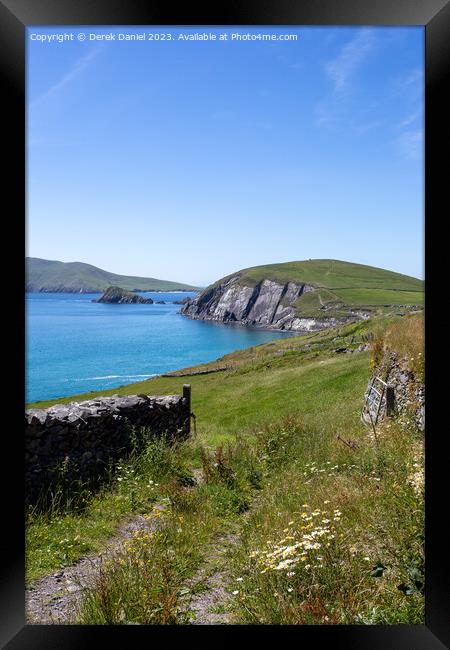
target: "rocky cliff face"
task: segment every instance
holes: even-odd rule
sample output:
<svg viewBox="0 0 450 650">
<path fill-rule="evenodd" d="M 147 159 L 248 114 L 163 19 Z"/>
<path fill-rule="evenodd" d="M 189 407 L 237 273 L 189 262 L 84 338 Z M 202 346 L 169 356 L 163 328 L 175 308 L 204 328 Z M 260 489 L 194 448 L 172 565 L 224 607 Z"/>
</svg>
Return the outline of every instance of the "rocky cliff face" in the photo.
<svg viewBox="0 0 450 650">
<path fill-rule="evenodd" d="M 299 316 L 294 306 L 295 301 L 306 292 L 315 291 L 314 287 L 304 283 L 287 282 L 285 284 L 268 279 L 263 280 L 254 286 L 247 286 L 240 283 L 240 275 L 236 274 L 213 286 L 206 289 L 196 297 L 188 301 L 181 309 L 181 313 L 192 319 L 215 321 L 225 323 L 239 323 L 243 325 L 290 331 L 312 331 L 334 326 L 341 322 L 334 318 L 308 318 Z"/>
</svg>

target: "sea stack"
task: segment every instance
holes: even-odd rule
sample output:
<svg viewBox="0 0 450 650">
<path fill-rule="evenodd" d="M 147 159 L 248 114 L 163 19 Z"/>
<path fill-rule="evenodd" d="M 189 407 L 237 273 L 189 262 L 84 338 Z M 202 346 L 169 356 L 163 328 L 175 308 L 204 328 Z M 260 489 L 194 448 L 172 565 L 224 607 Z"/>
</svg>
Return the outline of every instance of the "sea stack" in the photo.
<svg viewBox="0 0 450 650">
<path fill-rule="evenodd" d="M 128 291 L 116 286 L 109 286 L 98 300 L 93 300 L 93 302 L 112 304 L 153 304 L 154 301 L 150 298 L 145 298 L 130 291 Z"/>
</svg>

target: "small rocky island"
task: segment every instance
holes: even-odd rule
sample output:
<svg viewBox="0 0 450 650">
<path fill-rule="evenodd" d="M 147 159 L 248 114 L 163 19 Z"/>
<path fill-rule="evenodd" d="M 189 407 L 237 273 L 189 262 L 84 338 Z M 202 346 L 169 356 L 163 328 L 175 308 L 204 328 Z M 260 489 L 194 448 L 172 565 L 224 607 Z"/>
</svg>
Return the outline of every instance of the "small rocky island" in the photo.
<svg viewBox="0 0 450 650">
<path fill-rule="evenodd" d="M 145 298 L 130 291 L 128 291 L 116 286 L 109 286 L 98 300 L 91 301 L 93 302 L 112 304 L 153 304 L 154 301 L 150 298 Z"/>
</svg>

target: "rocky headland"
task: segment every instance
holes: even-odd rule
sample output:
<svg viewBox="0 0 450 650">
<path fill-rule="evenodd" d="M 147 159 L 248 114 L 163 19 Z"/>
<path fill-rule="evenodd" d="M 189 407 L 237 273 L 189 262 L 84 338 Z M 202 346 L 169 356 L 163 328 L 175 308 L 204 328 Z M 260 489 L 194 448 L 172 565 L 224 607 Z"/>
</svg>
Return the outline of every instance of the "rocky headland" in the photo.
<svg viewBox="0 0 450 650">
<path fill-rule="evenodd" d="M 298 314 L 295 305 L 296 301 L 303 295 L 316 290 L 314 286 L 305 283 L 289 282 L 284 283 L 265 278 L 254 286 L 247 286 L 241 282 L 241 276 L 237 274 L 221 283 L 208 288 L 196 297 L 187 301 L 180 312 L 189 318 L 227 323 L 238 323 L 242 325 L 289 331 L 312 331 L 334 326 L 358 315 L 349 313 L 347 317 L 341 318 L 329 316 L 324 312 L 323 317 L 303 317 Z M 366 315 L 362 314 L 360 318 Z"/>
<path fill-rule="evenodd" d="M 239 271 L 216 282 L 191 299 L 186 300 L 181 309 L 181 314 L 193 319 L 256 327 L 274 330 L 309 332 L 342 325 L 349 321 L 365 320 L 378 311 L 396 309 L 405 305 L 406 299 L 419 305 L 423 294 L 423 284 L 420 280 L 374 267 L 335 260 L 305 260 L 250 268 Z"/>
</svg>

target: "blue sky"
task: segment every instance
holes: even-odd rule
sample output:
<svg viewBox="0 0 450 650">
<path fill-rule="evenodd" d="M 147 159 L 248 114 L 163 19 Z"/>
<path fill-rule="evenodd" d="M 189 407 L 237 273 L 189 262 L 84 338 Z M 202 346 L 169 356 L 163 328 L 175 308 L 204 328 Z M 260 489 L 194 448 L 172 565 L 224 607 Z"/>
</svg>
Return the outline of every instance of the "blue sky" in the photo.
<svg viewBox="0 0 450 650">
<path fill-rule="evenodd" d="M 113 272 L 154 277 L 205 285 L 242 267 L 312 258 L 333 258 L 377 266 L 423 278 L 423 146 L 424 30 L 420 27 L 330 27 L 170 28 L 65 26 L 54 28 L 27 28 L 27 255 L 49 259 L 87 262 Z M 89 34 L 171 32 L 172 41 L 89 41 Z M 231 32 L 297 34 L 297 41 L 231 41 Z M 228 41 L 178 41 L 178 33 L 228 32 Z M 31 34 L 50 35 L 73 32 L 75 41 L 31 41 Z M 82 43 L 75 38 L 80 31 L 87 35 Z"/>
</svg>

